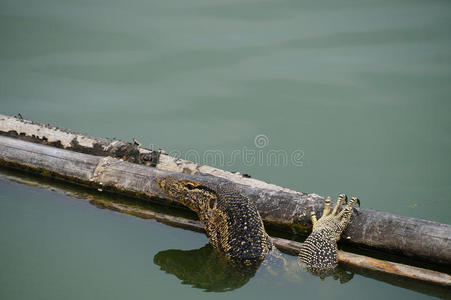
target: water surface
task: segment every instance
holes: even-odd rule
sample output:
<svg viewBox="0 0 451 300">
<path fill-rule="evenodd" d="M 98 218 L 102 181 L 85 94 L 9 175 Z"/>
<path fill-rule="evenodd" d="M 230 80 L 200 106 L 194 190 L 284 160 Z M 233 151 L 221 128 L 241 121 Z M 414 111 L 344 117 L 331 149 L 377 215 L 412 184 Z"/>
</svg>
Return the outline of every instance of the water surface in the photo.
<svg viewBox="0 0 451 300">
<path fill-rule="evenodd" d="M 254 177 L 301 191 L 334 196 L 342 192 L 359 196 L 364 207 L 451 224 L 451 118 L 451 3 L 444 1 L 232 1 L 54 0 L 0 0 L 0 113 L 13 115 L 19 112 L 27 118 L 94 135 L 138 140 L 143 144 L 225 169 L 250 174 Z M 201 235 L 95 209 L 84 202 L 2 181 L 1 196 L 1 266 L 1 289 L 8 299 L 28 297 L 46 298 L 69 297 L 142 297 L 168 293 L 173 296 L 204 297 L 208 295 L 159 270 L 153 263 L 153 256 L 160 251 L 170 249 L 201 249 L 207 240 Z M 282 287 L 287 296 L 342 297 L 347 293 L 363 296 L 366 290 L 371 296 L 425 297 L 419 294 L 362 277 L 341 285 L 335 281 L 304 277 L 302 284 L 267 278 L 258 274 L 240 289 L 216 296 L 274 296 Z M 272 151 L 302 154 L 296 162 L 259 162 L 257 154 L 267 155 Z M 244 159 L 244 150 L 254 151 L 257 159 L 252 163 Z M 256 136 L 264 136 L 263 144 L 255 144 Z M 207 154 L 219 150 L 223 158 Z"/>
</svg>

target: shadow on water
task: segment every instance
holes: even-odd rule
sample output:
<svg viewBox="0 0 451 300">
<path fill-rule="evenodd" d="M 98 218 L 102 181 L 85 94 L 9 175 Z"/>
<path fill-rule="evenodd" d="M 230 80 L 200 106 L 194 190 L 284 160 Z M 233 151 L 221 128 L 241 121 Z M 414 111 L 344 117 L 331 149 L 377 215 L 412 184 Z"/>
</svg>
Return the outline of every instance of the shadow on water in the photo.
<svg viewBox="0 0 451 300">
<path fill-rule="evenodd" d="M 182 284 L 188 284 L 200 289 L 211 292 L 221 292 L 232 291 L 245 285 L 256 273 L 261 264 L 261 260 L 248 264 L 244 264 L 237 262 L 232 262 L 215 251 L 210 244 L 206 244 L 205 246 L 199 249 L 191 250 L 169 250 L 161 251 L 154 256 L 154 263 L 159 266 L 164 271 L 174 275 L 182 281 Z"/>
</svg>

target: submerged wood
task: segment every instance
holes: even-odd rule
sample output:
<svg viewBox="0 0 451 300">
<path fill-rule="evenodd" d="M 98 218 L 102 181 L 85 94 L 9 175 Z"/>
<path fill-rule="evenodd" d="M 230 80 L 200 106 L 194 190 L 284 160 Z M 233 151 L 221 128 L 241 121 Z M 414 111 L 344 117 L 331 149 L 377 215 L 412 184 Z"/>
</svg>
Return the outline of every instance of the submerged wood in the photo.
<svg viewBox="0 0 451 300">
<path fill-rule="evenodd" d="M 175 172 L 193 176 L 198 180 L 202 179 L 202 173 L 227 179 L 237 184 L 244 193 L 256 202 L 259 211 L 266 225 L 287 231 L 307 233 L 311 227 L 309 212 L 314 209 L 320 216 L 324 198 L 315 194 L 302 193 L 218 169 L 175 158 L 158 151 L 152 151 L 131 143 L 110 139 L 92 137 L 0 114 L 0 150 L 0 162 L 6 164 L 64 178 L 73 182 L 144 198 L 157 197 L 175 205 L 179 204 L 161 191 L 155 179 Z M 354 215 L 351 223 L 343 235 L 344 239 L 352 243 L 435 263 L 451 265 L 451 226 L 430 221 L 411 218 L 363 208 Z M 5 136 L 15 137 L 10 139 Z"/>
<path fill-rule="evenodd" d="M 396 277 L 403 277 L 418 281 L 423 281 L 431 284 L 451 287 L 451 275 L 435 271 L 393 262 L 386 261 L 339 250 L 338 253 L 338 259 L 339 263 L 353 268 L 354 272 L 368 274 L 368 270 L 374 272 L 373 277 L 378 278 L 376 274 L 387 274 L 392 276 L 384 281 L 392 282 L 396 282 Z M 129 207 L 118 203 L 102 201 L 97 202 L 93 199 L 93 204 L 100 207 L 145 218 L 154 219 L 162 223 L 172 226 L 199 232 L 204 232 L 204 226 L 200 221 L 192 220 L 176 216 L 172 216 L 165 214 L 142 209 Z M 271 237 L 273 244 L 281 251 L 288 254 L 297 256 L 303 243 L 276 237 Z"/>
</svg>

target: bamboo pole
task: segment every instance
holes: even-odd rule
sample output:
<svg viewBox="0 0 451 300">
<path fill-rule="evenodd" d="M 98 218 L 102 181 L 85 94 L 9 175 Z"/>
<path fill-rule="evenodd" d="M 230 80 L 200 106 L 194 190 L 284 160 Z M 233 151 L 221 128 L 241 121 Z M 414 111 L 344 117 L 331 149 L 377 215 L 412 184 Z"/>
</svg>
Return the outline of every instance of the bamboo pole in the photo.
<svg viewBox="0 0 451 300">
<path fill-rule="evenodd" d="M 255 202 L 266 225 L 287 231 L 307 233 L 311 227 L 309 213 L 312 208 L 319 215 L 323 204 L 323 198 L 315 194 L 305 194 L 207 166 L 201 166 L 194 163 L 171 157 L 163 153 L 142 148 L 135 144 L 109 139 L 92 137 L 8 116 L 0 115 L 0 134 L 22 140 L 34 142 L 20 145 L 20 151 L 14 148 L 14 142 L 4 137 L 0 158 L 3 164 L 10 164 L 66 178 L 67 180 L 144 198 L 157 197 L 176 205 L 173 199 L 169 199 L 159 188 L 155 181 L 158 176 L 168 175 L 172 172 L 182 172 L 189 176 L 195 176 L 197 180 L 200 174 L 208 174 L 235 182 L 249 198 Z M 430 262 L 451 265 L 451 226 L 430 221 L 410 218 L 368 209 L 360 209 L 343 235 L 349 242 Z M 50 145 L 54 147 L 39 148 L 37 143 Z M 83 153 L 93 154 L 85 157 Z M 67 149 L 72 151 L 61 151 Z"/>
</svg>

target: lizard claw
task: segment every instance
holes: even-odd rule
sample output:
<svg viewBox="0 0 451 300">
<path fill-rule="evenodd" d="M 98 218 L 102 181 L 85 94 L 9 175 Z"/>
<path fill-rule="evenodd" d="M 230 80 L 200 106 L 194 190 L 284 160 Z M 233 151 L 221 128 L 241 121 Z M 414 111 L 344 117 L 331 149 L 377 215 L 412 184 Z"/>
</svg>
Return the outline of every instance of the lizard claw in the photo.
<svg viewBox="0 0 451 300">
<path fill-rule="evenodd" d="M 356 197 L 352 197 L 351 200 L 355 202 L 356 204 L 357 202 L 357 204 L 360 208 L 360 200 Z"/>
<path fill-rule="evenodd" d="M 343 203 L 343 200 L 346 204 L 348 203 L 348 199 L 346 194 L 341 194 L 340 193 L 339 198 Z"/>
<path fill-rule="evenodd" d="M 356 197 L 352 197 L 353 201 L 360 207 L 360 200 Z M 359 216 L 359 211 L 354 207 L 353 206 L 353 210 L 357 216 L 358 214 Z"/>
</svg>

